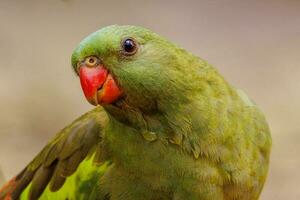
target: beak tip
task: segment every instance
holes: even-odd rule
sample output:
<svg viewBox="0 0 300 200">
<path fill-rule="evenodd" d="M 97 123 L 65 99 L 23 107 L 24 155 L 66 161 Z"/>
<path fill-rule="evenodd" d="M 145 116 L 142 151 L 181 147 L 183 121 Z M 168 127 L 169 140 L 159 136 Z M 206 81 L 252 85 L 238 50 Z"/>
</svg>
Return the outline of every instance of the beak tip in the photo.
<svg viewBox="0 0 300 200">
<path fill-rule="evenodd" d="M 96 106 L 98 105 L 97 95 L 92 96 L 94 97 L 88 98 L 87 97 L 88 102 L 93 105 Z"/>
</svg>

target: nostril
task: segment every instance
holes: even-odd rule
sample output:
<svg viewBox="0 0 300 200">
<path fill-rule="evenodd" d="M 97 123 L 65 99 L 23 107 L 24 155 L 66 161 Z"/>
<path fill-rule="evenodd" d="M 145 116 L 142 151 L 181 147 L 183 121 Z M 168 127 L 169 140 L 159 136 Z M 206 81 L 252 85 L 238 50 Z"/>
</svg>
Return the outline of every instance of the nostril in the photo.
<svg viewBox="0 0 300 200">
<path fill-rule="evenodd" d="M 89 63 L 93 63 L 92 64 L 96 61 L 92 58 L 90 58 L 89 61 Z"/>
</svg>

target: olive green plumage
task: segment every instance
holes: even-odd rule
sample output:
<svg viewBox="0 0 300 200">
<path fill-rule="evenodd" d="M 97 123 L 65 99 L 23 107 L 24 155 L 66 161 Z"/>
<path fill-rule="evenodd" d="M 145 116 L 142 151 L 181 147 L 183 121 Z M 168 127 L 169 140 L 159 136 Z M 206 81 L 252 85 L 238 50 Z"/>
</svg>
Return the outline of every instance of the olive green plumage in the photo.
<svg viewBox="0 0 300 200">
<path fill-rule="evenodd" d="M 60 198 L 76 199 L 147 200 L 165 199 L 184 200 L 232 200 L 236 199 L 249 200 L 258 199 L 267 175 L 271 142 L 268 125 L 261 111 L 243 92 L 234 88 L 208 63 L 147 29 L 133 26 L 109 26 L 94 33 L 83 40 L 75 50 L 72 57 L 72 65 L 77 72 L 77 63 L 91 55 L 99 57 L 106 68 L 113 74 L 125 95 L 116 103 L 97 108 L 76 121 L 60 133 L 32 162 L 19 177 L 23 184 L 17 191 L 18 195 L 32 180 L 31 193 L 35 198 L 49 184 L 41 199 L 51 199 L 51 195 L 60 195 Z M 121 42 L 125 38 L 133 38 L 138 44 L 137 54 L 130 56 L 123 55 Z M 83 159 L 89 159 L 81 164 L 74 175 L 73 173 Z M 96 180 L 96 184 L 85 185 Z M 64 184 L 65 178 L 71 175 Z M 53 193 L 48 190 L 59 190 Z M 27 193 L 22 195 L 26 200 Z"/>
</svg>

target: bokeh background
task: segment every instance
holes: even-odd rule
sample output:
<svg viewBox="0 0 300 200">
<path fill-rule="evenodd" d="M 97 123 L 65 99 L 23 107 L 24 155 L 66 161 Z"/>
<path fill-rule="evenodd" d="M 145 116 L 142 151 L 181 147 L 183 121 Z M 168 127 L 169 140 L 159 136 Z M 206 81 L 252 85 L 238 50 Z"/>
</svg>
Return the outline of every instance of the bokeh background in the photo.
<svg viewBox="0 0 300 200">
<path fill-rule="evenodd" d="M 272 131 L 273 143 L 270 172 L 261 199 L 283 199 L 296 200 L 300 199 L 300 134 L 300 22 L 300 0 L 242 0 L 154 1 L 123 0 L 117 1 L 81 0 L 18 0 L 0 0 L 0 167 L 6 179 L 18 173 L 46 143 L 55 133 L 78 116 L 92 108 L 83 97 L 78 80 L 70 66 L 70 55 L 77 43 L 88 34 L 104 26 L 112 24 L 132 24 L 147 27 L 177 43 L 216 66 L 230 83 L 245 90 L 260 106 L 265 113 Z"/>
</svg>

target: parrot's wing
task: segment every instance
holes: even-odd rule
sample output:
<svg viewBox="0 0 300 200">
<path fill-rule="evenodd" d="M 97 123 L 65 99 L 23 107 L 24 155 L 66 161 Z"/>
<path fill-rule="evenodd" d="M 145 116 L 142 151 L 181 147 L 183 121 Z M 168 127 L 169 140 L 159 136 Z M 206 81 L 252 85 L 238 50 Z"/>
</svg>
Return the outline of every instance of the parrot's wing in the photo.
<svg viewBox="0 0 300 200">
<path fill-rule="evenodd" d="M 87 113 L 59 132 L 53 140 L 47 144 L 44 148 L 23 171 L 8 183 L 4 188 L 0 190 L 0 200 L 9 197 L 13 199 L 18 199 L 23 190 L 31 183 L 29 194 L 29 199 L 37 199 L 42 193 L 48 184 L 51 191 L 57 191 L 62 187 L 67 177 L 71 176 L 76 170 L 81 162 L 90 155 L 94 154 L 94 161 L 98 162 L 97 158 L 100 153 L 101 147 L 102 130 L 107 121 L 107 116 L 101 107 L 97 107 L 97 108 Z"/>
</svg>

